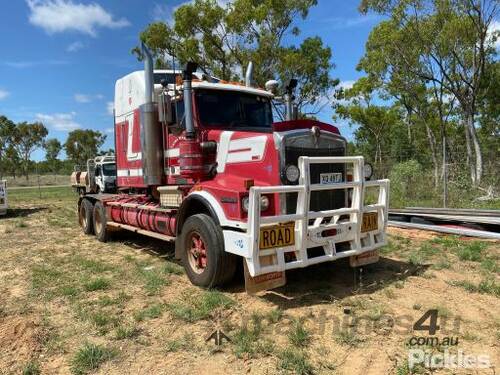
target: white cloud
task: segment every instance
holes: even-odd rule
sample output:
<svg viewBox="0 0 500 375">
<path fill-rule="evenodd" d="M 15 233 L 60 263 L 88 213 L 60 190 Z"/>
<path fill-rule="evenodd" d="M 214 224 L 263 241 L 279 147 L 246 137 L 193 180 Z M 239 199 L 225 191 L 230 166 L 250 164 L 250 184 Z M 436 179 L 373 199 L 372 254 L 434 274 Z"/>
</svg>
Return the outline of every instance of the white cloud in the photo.
<svg viewBox="0 0 500 375">
<path fill-rule="evenodd" d="M 109 115 L 113 115 L 114 113 L 114 103 L 112 101 L 108 101 L 106 106 L 107 112 Z"/>
<path fill-rule="evenodd" d="M 360 26 L 369 23 L 373 23 L 378 22 L 382 19 L 379 15 L 371 14 L 366 15 L 362 15 L 353 17 L 329 17 L 319 20 L 324 23 L 327 23 L 329 28 L 334 29 L 346 29 Z"/>
<path fill-rule="evenodd" d="M 7 61 L 3 62 L 3 65 L 13 68 L 23 69 L 24 68 L 31 68 L 36 66 L 51 65 L 64 65 L 68 64 L 68 61 L 62 60 L 42 60 L 38 61 Z"/>
<path fill-rule="evenodd" d="M 84 44 L 83 43 L 79 41 L 75 41 L 67 46 L 66 51 L 69 52 L 76 52 L 84 48 Z"/>
<path fill-rule="evenodd" d="M 500 21 L 496 20 L 494 20 L 490 25 L 489 30 L 489 34 L 492 41 L 493 43 L 493 38 L 495 37 L 496 39 L 494 43 L 494 45 L 496 49 L 500 49 Z"/>
<path fill-rule="evenodd" d="M 130 25 L 129 21 L 124 18 L 115 19 L 112 14 L 108 12 L 96 3 L 84 4 L 80 3 L 76 3 L 71 0 L 26 0 L 30 10 L 29 21 L 34 25 L 40 27 L 50 34 L 67 31 L 76 31 L 93 36 L 97 36 L 97 28 L 101 27 L 114 29 L 124 27 Z"/>
<path fill-rule="evenodd" d="M 11 94 L 8 91 L 0 89 L 0 100 L 2 100 L 8 97 Z"/>
<path fill-rule="evenodd" d="M 107 128 L 105 129 L 105 133 L 109 134 L 113 134 L 114 132 L 114 128 L 110 127 L 112 128 Z"/>
<path fill-rule="evenodd" d="M 173 20 L 173 15 L 176 10 L 182 6 L 192 4 L 194 4 L 195 0 L 188 0 L 176 5 L 170 5 L 162 3 L 155 3 L 153 9 L 151 13 L 152 18 L 157 21 L 163 21 L 169 24 L 171 24 Z M 235 0 L 215 0 L 220 7 L 224 8 Z"/>
<path fill-rule="evenodd" d="M 60 131 L 70 131 L 81 128 L 81 125 L 75 121 L 76 112 L 71 112 L 69 113 L 63 113 L 45 114 L 39 113 L 35 115 L 37 120 L 54 129 Z"/>
<path fill-rule="evenodd" d="M 79 103 L 89 103 L 91 100 L 90 96 L 85 94 L 75 94 L 74 97 L 75 101 Z"/>
<path fill-rule="evenodd" d="M 340 87 L 338 88 L 343 88 L 344 90 L 351 89 L 356 81 L 354 80 L 347 80 L 345 81 L 341 81 L 338 86 Z"/>
<path fill-rule="evenodd" d="M 74 100 L 79 103 L 89 103 L 94 100 L 101 100 L 105 97 L 101 94 L 91 95 L 87 94 L 77 93 L 74 96 Z"/>
</svg>

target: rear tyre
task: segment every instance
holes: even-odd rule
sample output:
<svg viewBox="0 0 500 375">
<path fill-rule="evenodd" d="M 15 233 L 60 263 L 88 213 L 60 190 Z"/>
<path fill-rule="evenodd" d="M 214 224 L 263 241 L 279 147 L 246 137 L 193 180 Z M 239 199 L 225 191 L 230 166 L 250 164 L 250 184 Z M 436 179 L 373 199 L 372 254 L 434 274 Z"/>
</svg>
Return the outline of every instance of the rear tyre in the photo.
<svg viewBox="0 0 500 375">
<path fill-rule="evenodd" d="M 107 224 L 106 211 L 102 203 L 98 201 L 95 205 L 93 213 L 94 224 L 94 228 L 95 234 L 98 240 L 102 242 L 106 242 L 109 238 L 109 232 L 107 228 Z"/>
<path fill-rule="evenodd" d="M 223 285 L 232 279 L 236 270 L 236 256 L 225 251 L 222 230 L 211 217 L 205 214 L 196 214 L 188 218 L 182 227 L 181 238 L 181 251 L 182 261 L 188 277 L 193 284 L 199 286 L 209 288 Z"/>
<path fill-rule="evenodd" d="M 83 199 L 80 205 L 79 212 L 79 223 L 82 229 L 85 234 L 90 235 L 94 233 L 93 226 L 93 206 L 91 201 L 87 199 Z"/>
</svg>

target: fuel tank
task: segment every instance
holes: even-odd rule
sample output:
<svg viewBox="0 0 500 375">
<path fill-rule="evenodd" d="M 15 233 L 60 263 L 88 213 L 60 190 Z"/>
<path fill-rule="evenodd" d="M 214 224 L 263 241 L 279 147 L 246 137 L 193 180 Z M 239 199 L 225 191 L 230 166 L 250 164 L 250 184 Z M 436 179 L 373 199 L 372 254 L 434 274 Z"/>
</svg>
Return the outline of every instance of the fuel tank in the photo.
<svg viewBox="0 0 500 375">
<path fill-rule="evenodd" d="M 175 236 L 176 224 L 176 210 L 170 211 L 161 209 L 158 202 L 153 202 L 150 197 L 143 196 L 129 197 L 125 196 L 112 202 L 107 202 L 108 216 L 111 220 L 115 222 L 132 226 L 146 230 L 159 233 L 170 236 Z"/>
</svg>

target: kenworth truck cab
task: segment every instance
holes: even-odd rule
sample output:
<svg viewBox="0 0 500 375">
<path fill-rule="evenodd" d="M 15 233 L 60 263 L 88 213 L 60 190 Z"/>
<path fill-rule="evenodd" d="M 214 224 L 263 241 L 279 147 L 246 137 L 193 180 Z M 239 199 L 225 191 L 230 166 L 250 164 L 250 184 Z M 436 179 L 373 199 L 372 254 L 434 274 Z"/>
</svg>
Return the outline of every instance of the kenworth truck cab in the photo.
<svg viewBox="0 0 500 375">
<path fill-rule="evenodd" d="M 99 240 L 106 241 L 113 230 L 124 229 L 175 243 L 175 254 L 182 262 L 189 278 L 195 285 L 211 287 L 223 284 L 233 277 L 238 259 L 243 260 L 248 290 L 262 289 L 284 285 L 286 270 L 349 257 L 353 266 L 378 261 L 377 249 L 386 243 L 386 234 L 389 181 L 366 181 L 364 159 L 359 156 L 346 156 L 346 141 L 335 126 L 313 120 L 297 120 L 293 110 L 293 85 L 289 85 L 283 98 L 275 95 L 276 81 L 270 81 L 266 90 L 252 86 L 252 65 L 248 69 L 245 84 L 224 81 L 196 72 L 196 65 L 189 62 L 182 73 L 177 71 L 153 70 L 151 55 L 144 45 L 145 70 L 131 73 L 117 81 L 115 88 L 115 132 L 117 183 L 120 194 L 87 194 L 79 198 L 79 221 L 86 234 L 94 233 Z M 273 101 L 282 101 L 287 109 L 287 121 L 275 122 L 272 109 Z M 377 191 L 370 194 L 373 202 L 365 205 L 365 193 L 369 188 Z"/>
</svg>

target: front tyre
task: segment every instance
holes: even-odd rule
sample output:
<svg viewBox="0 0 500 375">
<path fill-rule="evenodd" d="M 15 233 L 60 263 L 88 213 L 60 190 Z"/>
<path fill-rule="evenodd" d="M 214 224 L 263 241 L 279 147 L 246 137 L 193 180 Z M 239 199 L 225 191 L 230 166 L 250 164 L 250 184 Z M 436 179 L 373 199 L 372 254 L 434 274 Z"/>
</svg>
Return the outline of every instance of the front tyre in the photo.
<svg viewBox="0 0 500 375">
<path fill-rule="evenodd" d="M 93 213 L 94 224 L 94 228 L 95 234 L 97 239 L 102 242 L 106 242 L 109 238 L 109 232 L 107 228 L 107 224 L 106 211 L 102 203 L 98 201 L 95 205 Z"/>
<path fill-rule="evenodd" d="M 181 240 L 182 261 L 187 275 L 192 283 L 195 285 L 208 288 L 219 286 L 227 282 L 233 277 L 236 270 L 236 256 L 225 251 L 222 231 L 210 216 L 203 214 L 196 214 L 188 218 L 182 227 Z"/>
<path fill-rule="evenodd" d="M 79 223 L 82 229 L 85 234 L 90 235 L 94 233 L 93 218 L 93 206 L 91 201 L 87 199 L 83 199 L 81 202 L 78 215 Z"/>
</svg>

